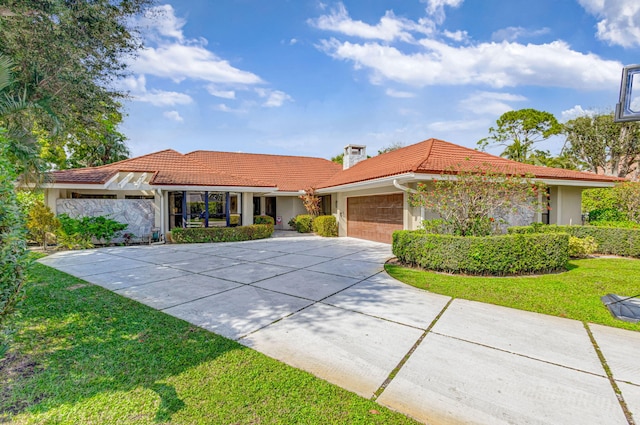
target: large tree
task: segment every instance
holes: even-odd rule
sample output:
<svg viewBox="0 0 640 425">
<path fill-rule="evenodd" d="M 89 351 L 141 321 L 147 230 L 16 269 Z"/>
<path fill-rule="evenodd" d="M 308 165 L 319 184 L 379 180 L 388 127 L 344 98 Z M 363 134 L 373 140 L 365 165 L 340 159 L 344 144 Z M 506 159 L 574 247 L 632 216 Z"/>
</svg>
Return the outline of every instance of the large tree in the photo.
<svg viewBox="0 0 640 425">
<path fill-rule="evenodd" d="M 526 163 L 536 163 L 535 152 L 533 148 L 534 144 L 561 133 L 562 127 L 552 113 L 530 109 L 522 109 L 504 113 L 496 122 L 496 126 L 489 129 L 490 135 L 478 142 L 479 149 L 484 150 L 491 145 L 497 145 L 505 148 L 501 155 L 509 159 Z"/>
<path fill-rule="evenodd" d="M 15 79 L 12 85 L 14 93 L 21 93 L 22 99 L 42 107 L 9 112 L 0 116 L 0 126 L 32 132 L 35 128 L 53 133 L 57 127 L 62 129 L 56 143 L 65 143 L 68 139 L 67 135 L 102 130 L 104 126 L 101 120 L 114 114 L 120 114 L 121 105 L 119 101 L 127 94 L 115 88 L 115 81 L 127 73 L 127 61 L 141 46 L 141 41 L 132 25 L 133 17 L 142 13 L 152 4 L 153 0 L 0 0 L 0 53 L 12 59 Z"/>
<path fill-rule="evenodd" d="M 569 121 L 564 126 L 564 132 L 566 136 L 565 151 L 569 154 L 585 164 L 585 168 L 594 173 L 625 177 L 634 171 L 634 167 L 640 167 L 640 123 L 634 122 L 616 123 L 613 119 L 613 114 L 601 114 L 592 116 L 582 116 Z"/>
</svg>

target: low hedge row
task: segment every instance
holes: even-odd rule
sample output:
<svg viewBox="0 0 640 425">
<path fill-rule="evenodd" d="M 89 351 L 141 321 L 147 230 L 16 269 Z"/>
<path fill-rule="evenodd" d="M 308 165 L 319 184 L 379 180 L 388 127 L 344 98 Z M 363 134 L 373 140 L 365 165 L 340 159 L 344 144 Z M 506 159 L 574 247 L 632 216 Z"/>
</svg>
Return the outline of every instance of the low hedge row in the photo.
<svg viewBox="0 0 640 425">
<path fill-rule="evenodd" d="M 582 238 L 589 236 L 593 238 L 597 244 L 596 253 L 607 254 L 631 257 L 640 257 L 640 229 L 592 226 L 571 226 L 549 225 L 537 225 L 533 226 L 526 226 L 510 227 L 507 231 L 511 234 L 552 233 L 563 232 L 575 237 Z"/>
<path fill-rule="evenodd" d="M 222 242 L 233 242 L 260 239 L 267 238 L 271 236 L 274 230 L 273 225 L 267 224 L 254 224 L 254 225 L 234 227 L 187 228 L 174 228 L 171 233 L 172 240 L 176 243 L 199 243 Z"/>
<path fill-rule="evenodd" d="M 338 227 L 336 219 L 333 215 L 325 215 L 316 217 L 313 221 L 313 231 L 320 236 L 327 237 L 338 237 Z"/>
<path fill-rule="evenodd" d="M 568 251 L 569 235 L 560 233 L 532 234 L 517 234 L 481 237 L 469 237 L 435 234 L 429 234 L 423 231 L 403 231 L 393 232 L 393 252 L 400 262 L 436 271 L 481 275 L 505 275 L 543 273 L 565 270 L 569 258 Z"/>
<path fill-rule="evenodd" d="M 266 224 L 275 225 L 275 221 L 274 221 L 273 217 L 265 215 L 257 215 L 255 216 L 254 217 L 254 224 Z"/>
</svg>

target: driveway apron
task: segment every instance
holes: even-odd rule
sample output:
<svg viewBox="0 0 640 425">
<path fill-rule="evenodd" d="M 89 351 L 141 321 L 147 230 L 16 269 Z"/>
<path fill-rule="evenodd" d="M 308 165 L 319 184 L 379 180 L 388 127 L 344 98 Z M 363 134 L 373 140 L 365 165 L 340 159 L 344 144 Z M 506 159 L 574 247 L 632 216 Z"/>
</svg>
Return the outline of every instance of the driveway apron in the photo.
<svg viewBox="0 0 640 425">
<path fill-rule="evenodd" d="M 118 247 L 56 253 L 38 261 L 228 338 L 429 424 L 634 424 L 632 414 L 640 424 L 640 333 L 593 325 L 584 326 L 581 322 L 437 295 L 407 286 L 387 276 L 382 265 L 392 256 L 390 245 L 349 238 L 321 238 L 313 236 L 295 236 L 236 243 Z"/>
</svg>

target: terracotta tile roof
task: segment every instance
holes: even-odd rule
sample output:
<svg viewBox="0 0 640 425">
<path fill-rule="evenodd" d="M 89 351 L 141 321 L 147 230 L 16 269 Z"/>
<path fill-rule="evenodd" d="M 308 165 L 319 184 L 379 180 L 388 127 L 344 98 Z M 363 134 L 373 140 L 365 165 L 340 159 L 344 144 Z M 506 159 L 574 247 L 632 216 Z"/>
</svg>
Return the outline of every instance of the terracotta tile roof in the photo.
<svg viewBox="0 0 640 425">
<path fill-rule="evenodd" d="M 625 180 L 617 177 L 607 176 L 590 173 L 524 164 L 436 139 L 431 139 L 367 159 L 335 175 L 321 184 L 319 188 L 337 186 L 407 173 L 442 174 L 461 164 L 467 164 L 470 168 L 487 164 L 503 172 L 510 174 L 524 174 L 529 173 L 538 178 L 572 180 L 613 182 Z"/>
<path fill-rule="evenodd" d="M 121 161 L 103 166 L 56 171 L 49 174 L 49 181 L 60 183 L 103 184 L 118 172 L 146 172 L 154 174 L 150 181 L 151 185 L 183 185 L 206 186 L 237 186 L 274 187 L 272 183 L 260 181 L 256 179 L 216 171 L 174 150 L 169 149 Z"/>
<path fill-rule="evenodd" d="M 365 160 L 344 171 L 341 166 L 325 159 L 308 157 L 205 151 L 197 151 L 184 155 L 169 149 L 103 166 L 51 172 L 48 177 L 50 182 L 77 184 L 104 184 L 118 172 L 143 172 L 154 173 L 149 183 L 153 185 L 276 187 L 281 191 L 299 191 L 310 187 L 325 188 L 408 173 L 441 174 L 462 163 L 472 167 L 489 164 L 503 172 L 513 174 L 531 173 L 539 178 L 586 181 L 614 182 L 625 180 L 616 177 L 524 164 L 436 139 L 430 139 L 425 141 Z"/>
<path fill-rule="evenodd" d="M 228 173 L 247 178 L 255 178 L 275 184 L 279 191 L 297 191 L 312 187 L 316 187 L 342 170 L 342 166 L 326 159 L 309 157 L 277 155 L 240 153 L 208 151 L 195 151 L 186 155 L 189 159 L 195 159 L 210 168 L 222 173 Z"/>
</svg>

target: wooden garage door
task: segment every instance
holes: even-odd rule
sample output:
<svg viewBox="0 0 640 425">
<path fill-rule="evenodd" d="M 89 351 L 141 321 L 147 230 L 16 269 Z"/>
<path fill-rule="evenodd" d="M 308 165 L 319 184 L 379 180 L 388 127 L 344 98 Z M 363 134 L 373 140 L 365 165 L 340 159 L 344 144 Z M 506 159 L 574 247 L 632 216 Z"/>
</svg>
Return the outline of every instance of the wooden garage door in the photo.
<svg viewBox="0 0 640 425">
<path fill-rule="evenodd" d="M 351 197 L 347 199 L 347 232 L 348 236 L 368 240 L 387 243 L 391 243 L 393 230 L 403 230 L 403 194 L 392 194 L 390 195 L 382 195 L 362 197 Z"/>
</svg>

